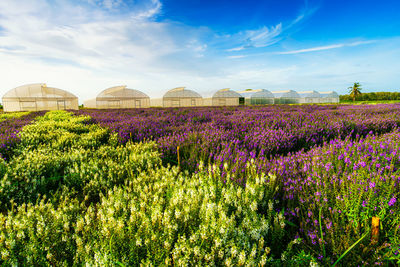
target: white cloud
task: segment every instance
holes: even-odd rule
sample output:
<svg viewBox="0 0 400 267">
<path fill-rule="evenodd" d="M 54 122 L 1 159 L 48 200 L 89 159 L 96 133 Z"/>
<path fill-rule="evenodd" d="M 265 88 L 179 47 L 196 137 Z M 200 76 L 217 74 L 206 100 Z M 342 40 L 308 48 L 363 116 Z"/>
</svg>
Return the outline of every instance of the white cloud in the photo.
<svg viewBox="0 0 400 267">
<path fill-rule="evenodd" d="M 21 52 L 21 56 L 40 57 L 44 56 L 71 60 L 82 66 L 95 67 L 104 67 L 111 63 L 116 64 L 116 60 L 121 63 L 128 59 L 135 58 L 135 62 L 147 63 L 156 57 L 176 51 L 178 46 L 167 32 L 168 24 L 149 21 L 148 17 L 154 15 L 156 10 L 160 8 L 160 3 L 156 0 L 151 0 L 152 6 L 146 11 L 141 10 L 137 13 L 132 13 L 130 17 L 112 16 L 99 10 L 93 19 L 88 21 L 87 17 L 92 16 L 94 12 L 90 9 L 84 9 L 78 6 L 74 10 L 67 4 L 62 6 L 64 12 L 71 12 L 63 15 L 71 18 L 60 22 L 53 19 L 53 12 L 44 13 L 40 11 L 54 9 L 51 5 L 42 1 L 37 5 L 32 5 L 28 3 L 23 4 L 23 14 L 13 14 L 18 7 L 6 0 L 0 7 L 0 24 L 5 30 L 7 35 L 0 37 L 1 43 L 5 43 L 10 46 L 23 45 L 26 49 Z M 75 14 L 76 10 L 84 13 L 82 20 L 79 13 Z M 5 6 L 6 1 L 11 3 L 6 10 Z M 57 9 L 54 13 L 62 11 Z M 10 10 L 13 15 L 8 15 Z"/>
<path fill-rule="evenodd" d="M 85 73 L 84 77 L 88 77 L 87 72 L 92 73 L 91 77 L 98 77 L 101 83 L 90 80 L 100 87 L 94 92 L 105 88 L 104 78 L 108 76 L 110 81 L 129 80 L 135 85 L 147 86 L 144 78 L 160 82 L 158 73 L 169 73 L 172 78 L 177 68 L 181 68 L 181 62 L 177 65 L 176 60 L 164 60 L 169 57 L 182 58 L 189 60 L 203 57 L 208 46 L 196 37 L 202 31 L 184 26 L 165 22 L 158 22 L 152 19 L 160 13 L 162 6 L 160 0 L 149 0 L 135 1 L 135 6 L 127 13 L 114 11 L 124 8 L 125 3 L 116 0 L 112 1 L 92 1 L 85 4 L 72 4 L 68 1 L 60 0 L 56 2 L 42 0 L 26 1 L 0 0 L 0 26 L 3 33 L 0 37 L 0 64 L 7 76 L 2 77 L 2 89 L 28 81 L 32 83 L 32 73 L 36 74 L 38 82 L 48 82 L 52 72 L 62 83 L 69 84 L 69 80 L 81 79 L 80 72 Z M 81 96 L 88 98 L 86 91 L 88 87 L 79 84 Z M 189 67 L 184 68 L 186 73 L 192 71 Z M 33 69 L 43 71 L 41 74 Z M 115 10 L 108 12 L 109 7 Z M 63 70 L 60 75 L 59 69 Z"/>
<path fill-rule="evenodd" d="M 234 56 L 229 56 L 226 58 L 235 59 L 244 58 L 247 56 L 243 55 L 232 55 Z"/>
<path fill-rule="evenodd" d="M 279 36 L 282 32 L 282 24 L 280 23 L 275 26 L 271 27 L 267 27 L 265 26 L 257 30 L 249 30 L 243 31 L 229 37 L 230 42 L 237 42 L 242 45 L 232 48 L 225 50 L 231 52 L 236 51 L 240 51 L 249 48 L 256 48 L 265 47 L 274 44 L 280 40 Z"/>
<path fill-rule="evenodd" d="M 277 52 L 276 54 L 286 55 L 291 54 L 295 54 L 311 52 L 321 51 L 339 48 L 347 47 L 360 46 L 358 45 L 370 44 L 376 42 L 375 40 L 372 40 L 368 41 L 362 41 L 346 43 L 335 44 L 323 46 L 314 47 L 310 48 L 296 50 Z"/>
<path fill-rule="evenodd" d="M 359 56 L 340 53 L 347 49 L 333 49 L 341 47 L 352 48 L 372 41 L 351 42 L 286 51 L 281 51 L 288 54 L 305 53 L 302 57 L 286 57 L 285 61 L 270 52 L 258 55 L 245 53 L 247 47 L 264 47 L 283 39 L 285 28 L 282 23 L 271 27 L 263 27 L 253 30 L 247 30 L 228 36 L 221 36 L 206 27 L 196 28 L 171 21 L 159 21 L 155 19 L 162 11 L 162 3 L 158 0 L 131 1 L 136 5 L 127 9 L 126 2 L 115 0 L 111 2 L 88 0 L 73 4 L 67 0 L 0 0 L 0 96 L 10 89 L 25 83 L 44 82 L 51 86 L 69 90 L 77 95 L 81 101 L 95 97 L 99 91 L 114 85 L 126 84 L 131 88 L 139 89 L 156 98 L 161 97 L 166 90 L 181 85 L 197 90 L 204 95 L 209 94 L 217 89 L 229 87 L 235 89 L 252 88 L 266 88 L 271 90 L 288 89 L 335 89 L 354 80 L 362 81 L 369 78 L 377 84 L 381 81 L 400 82 L 396 71 L 399 67 L 398 41 L 388 40 L 384 43 L 397 44 L 389 48 L 381 48 L 388 52 L 382 55 L 371 46 L 364 46 L 368 51 Z M 305 52 L 318 51 L 332 49 L 335 57 L 321 60 L 317 54 Z M 227 53 L 226 49 L 231 47 L 230 51 L 242 51 L 236 54 Z M 296 21 L 303 21 L 305 17 L 298 17 Z M 387 51 L 398 51 L 391 54 Z M 384 75 L 378 73 L 383 70 Z"/>
<path fill-rule="evenodd" d="M 309 7 L 308 2 L 309 1 L 305 1 L 305 5 L 300 11 L 300 12 L 295 19 L 284 24 L 282 22 L 272 27 L 263 26 L 263 27 L 256 30 L 250 30 L 242 31 L 236 34 L 231 36 L 227 36 L 228 41 L 234 43 L 239 41 L 239 45 L 232 48 L 226 49 L 226 51 L 231 52 L 241 51 L 250 48 L 261 48 L 269 46 L 277 43 L 283 39 L 285 34 L 286 36 L 289 32 L 293 31 L 294 26 L 302 22 L 313 15 L 318 9 L 318 7 Z"/>
</svg>

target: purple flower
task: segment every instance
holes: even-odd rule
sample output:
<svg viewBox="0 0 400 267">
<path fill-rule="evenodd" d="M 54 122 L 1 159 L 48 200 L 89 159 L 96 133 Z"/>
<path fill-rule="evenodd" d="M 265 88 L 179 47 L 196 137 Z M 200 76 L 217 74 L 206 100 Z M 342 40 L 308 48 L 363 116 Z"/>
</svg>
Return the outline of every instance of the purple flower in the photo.
<svg viewBox="0 0 400 267">
<path fill-rule="evenodd" d="M 329 229 L 331 228 L 332 224 L 332 223 L 330 220 L 328 224 L 326 224 L 326 228 Z"/>
<path fill-rule="evenodd" d="M 392 197 L 388 203 L 389 206 L 393 206 L 396 202 L 397 199 L 394 197 Z"/>
<path fill-rule="evenodd" d="M 375 182 L 370 182 L 369 185 L 370 190 L 371 189 L 375 188 L 376 184 Z"/>
</svg>

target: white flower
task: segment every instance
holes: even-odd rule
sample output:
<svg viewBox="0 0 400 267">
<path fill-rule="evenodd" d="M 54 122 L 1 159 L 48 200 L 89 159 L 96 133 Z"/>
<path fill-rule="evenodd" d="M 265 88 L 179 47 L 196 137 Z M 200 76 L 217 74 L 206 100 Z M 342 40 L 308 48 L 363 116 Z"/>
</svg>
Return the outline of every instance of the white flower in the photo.
<svg viewBox="0 0 400 267">
<path fill-rule="evenodd" d="M 239 263 L 240 265 L 244 265 L 246 258 L 246 254 L 244 250 L 243 249 L 239 256 Z"/>
<path fill-rule="evenodd" d="M 234 245 L 231 249 L 231 253 L 233 257 L 235 257 L 237 253 L 236 247 Z"/>
<path fill-rule="evenodd" d="M 273 202 L 270 200 L 268 203 L 268 207 L 269 211 L 272 211 L 273 209 Z"/>
<path fill-rule="evenodd" d="M 256 211 L 257 209 L 257 202 L 255 201 L 254 200 L 250 206 L 250 208 L 252 211 Z"/>
<path fill-rule="evenodd" d="M 193 251 L 195 256 L 199 256 L 200 254 L 200 249 L 197 245 L 194 249 L 194 251 Z"/>
</svg>

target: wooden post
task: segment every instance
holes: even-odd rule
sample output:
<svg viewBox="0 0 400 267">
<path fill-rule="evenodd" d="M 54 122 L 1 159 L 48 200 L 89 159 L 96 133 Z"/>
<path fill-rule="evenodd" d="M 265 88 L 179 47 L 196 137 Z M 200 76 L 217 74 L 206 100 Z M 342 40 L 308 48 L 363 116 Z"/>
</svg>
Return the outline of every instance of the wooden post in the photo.
<svg viewBox="0 0 400 267">
<path fill-rule="evenodd" d="M 179 146 L 177 146 L 177 152 L 178 166 L 180 169 L 180 159 Z"/>
<path fill-rule="evenodd" d="M 374 245 L 378 243 L 379 235 L 379 225 L 380 221 L 379 217 L 372 217 L 372 221 L 371 238 L 371 244 Z"/>
</svg>

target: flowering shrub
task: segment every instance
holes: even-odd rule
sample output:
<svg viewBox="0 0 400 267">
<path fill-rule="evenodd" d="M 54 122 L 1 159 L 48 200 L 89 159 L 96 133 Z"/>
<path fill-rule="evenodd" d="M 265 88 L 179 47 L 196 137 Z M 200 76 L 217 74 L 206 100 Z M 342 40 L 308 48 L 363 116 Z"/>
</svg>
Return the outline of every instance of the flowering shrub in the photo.
<svg viewBox="0 0 400 267">
<path fill-rule="evenodd" d="M 6 120 L 6 119 L 17 118 L 24 116 L 29 114 L 29 112 L 12 112 L 10 113 L 0 113 L 0 122 Z"/>
<path fill-rule="evenodd" d="M 36 117 L 45 113 L 43 112 L 31 112 L 33 113 L 25 112 L 17 112 L 15 113 L 0 113 L 0 158 L 8 159 L 11 155 L 11 151 L 15 145 L 19 142 L 18 133 L 22 127 L 28 124 Z"/>
<path fill-rule="evenodd" d="M 284 241 L 285 233 L 285 225 L 284 216 L 273 209 L 274 202 L 272 198 L 275 190 L 275 183 L 265 184 L 262 177 L 254 176 L 249 178 L 248 186 L 244 189 L 233 182 L 223 183 L 219 171 L 214 167 L 214 175 L 203 171 L 193 175 L 178 172 L 177 168 L 170 169 L 162 168 L 131 180 L 123 187 L 115 188 L 102 198 L 98 206 L 90 211 L 77 222 L 78 250 L 81 260 L 90 264 L 109 265 L 118 262 L 128 265 L 135 265 L 140 262 L 146 265 L 183 265 L 201 263 L 207 265 L 265 265 L 280 257 L 280 253 L 286 249 Z"/>
<path fill-rule="evenodd" d="M 300 226 L 299 231 L 307 244 L 318 250 L 321 258 L 323 254 L 330 255 L 327 259 L 323 259 L 327 264 L 331 264 L 330 260 L 335 259 L 371 228 L 371 218 L 375 216 L 380 218 L 383 226 L 380 234 L 381 238 L 378 244 L 370 244 L 369 237 L 347 257 L 350 262 L 378 262 L 397 255 L 400 251 L 400 243 L 397 237 L 400 230 L 400 206 L 398 200 L 400 196 L 400 132 L 395 131 L 378 137 L 374 135 L 363 138 L 341 140 L 337 139 L 333 140 L 321 147 L 315 148 L 307 152 L 299 152 L 276 159 L 268 163 L 270 172 L 276 174 L 283 190 L 281 197 L 285 204 L 287 216 Z"/>
<path fill-rule="evenodd" d="M 50 195 L 56 192 L 63 186 L 80 194 L 82 198 L 87 197 L 91 201 L 99 200 L 99 192 L 104 192 L 109 188 L 124 182 L 128 173 L 136 174 L 149 168 L 153 168 L 159 165 L 158 152 L 153 151 L 154 144 L 138 146 L 131 144 L 124 146 L 118 146 L 114 135 L 110 135 L 108 130 L 92 124 L 84 124 L 91 118 L 85 117 L 77 117 L 63 111 L 55 111 L 38 118 L 35 123 L 24 127 L 20 135 L 20 144 L 13 150 L 14 156 L 10 161 L 1 165 L 0 171 L 4 173 L 0 181 L 0 206 L 2 210 L 9 208 L 11 200 L 18 204 L 33 202 L 38 198 L 38 194 L 43 195 Z"/>
<path fill-rule="evenodd" d="M 245 188 L 228 179 L 225 183 L 217 166 L 200 167 L 199 172 L 194 174 L 179 171 L 179 167 L 167 168 L 160 166 L 160 156 L 153 143 L 137 144 L 130 142 L 123 146 L 118 146 L 113 135 L 106 137 L 109 132 L 95 125 L 85 124 L 87 117 L 74 117 L 65 112 L 50 112 L 22 130 L 20 145 L 16 148 L 14 158 L 9 162 L 2 162 L 1 169 L 5 174 L 1 182 L 2 206 L 8 210 L 0 214 L 0 241 L 1 263 L 7 265 L 70 265 L 74 264 L 113 265 L 137 265 L 141 264 L 164 265 L 204 264 L 227 265 L 279 265 L 291 259 L 291 248 L 299 242 L 286 235 L 286 222 L 283 212 L 276 211 L 274 197 L 278 189 L 275 177 L 266 177 L 257 173 L 254 164 L 247 164 L 248 180 Z M 107 140 L 103 144 L 98 140 Z M 59 177 L 55 183 L 53 177 Z"/>
<path fill-rule="evenodd" d="M 6 215 L 0 214 L 0 239 L 1 265 L 9 265 L 41 266 L 49 265 L 68 266 L 73 264 L 76 251 L 76 242 L 74 238 L 74 224 L 79 216 L 85 212 L 85 206 L 76 199 L 70 199 L 66 197 L 61 199 L 57 199 L 57 204 L 54 204 L 50 201 L 44 198 L 35 204 L 30 203 L 17 206 L 8 211 Z"/>
<path fill-rule="evenodd" d="M 78 111 L 89 115 L 79 116 L 63 111 L 53 111 L 36 118 L 34 124 L 25 126 L 17 136 L 19 141 L 8 149 L 10 157 L 0 160 L 0 265 L 157 265 L 276 266 L 331 265 L 338 262 L 342 265 L 400 264 L 400 178 L 400 141 L 398 104 L 371 106 L 297 106 L 220 108 L 111 110 Z M 380 228 L 371 228 L 372 217 L 380 218 Z"/>
<path fill-rule="evenodd" d="M 81 110 L 76 113 L 90 115 L 95 122 L 118 134 L 120 142 L 155 140 L 162 154 L 163 161 L 172 164 L 178 164 L 177 147 L 179 146 L 181 167 L 195 171 L 199 161 L 215 163 L 222 169 L 223 163 L 228 162 L 240 180 L 245 178 L 245 165 L 249 160 L 254 159 L 263 162 L 279 154 L 284 154 L 302 149 L 309 149 L 314 146 L 323 144 L 324 140 L 330 140 L 336 138 L 343 138 L 347 136 L 366 135 L 371 131 L 377 134 L 389 132 L 400 125 L 400 105 L 354 106 L 280 106 L 254 107 L 245 106 L 241 107 L 171 108 L 165 108 L 118 110 Z M 259 164 L 260 171 L 265 171 Z"/>
</svg>

